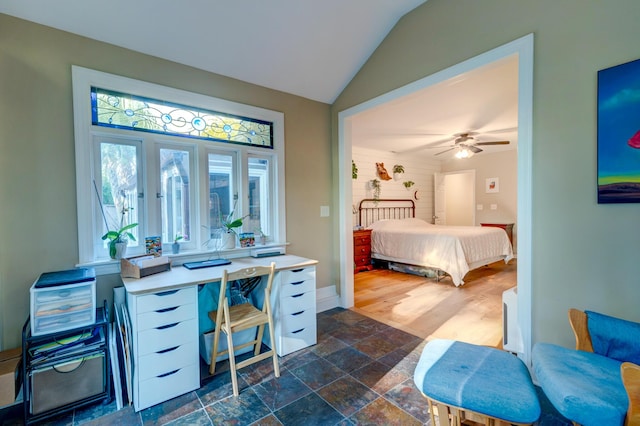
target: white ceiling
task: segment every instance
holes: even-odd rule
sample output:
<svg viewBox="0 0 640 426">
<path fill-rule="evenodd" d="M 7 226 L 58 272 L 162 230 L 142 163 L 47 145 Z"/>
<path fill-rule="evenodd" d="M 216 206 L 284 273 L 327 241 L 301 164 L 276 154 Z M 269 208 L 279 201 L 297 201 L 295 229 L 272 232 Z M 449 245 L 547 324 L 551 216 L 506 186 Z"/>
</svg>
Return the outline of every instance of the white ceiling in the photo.
<svg viewBox="0 0 640 426">
<path fill-rule="evenodd" d="M 454 134 L 471 131 L 478 132 L 474 137 L 477 142 L 501 141 L 506 140 L 510 141 L 510 145 L 485 146 L 479 147 L 486 153 L 517 149 L 517 139 L 518 60 L 517 56 L 511 56 L 392 101 L 365 111 L 355 116 L 352 121 L 352 145 L 384 151 L 430 156 L 442 152 L 454 144 Z M 455 151 L 436 157 L 440 159 L 450 159 Z"/>
<path fill-rule="evenodd" d="M 0 12 L 65 31 L 255 84 L 331 104 L 396 24 L 400 18 L 427 0 L 250 0 L 112 0 L 99 2 L 83 0 L 3 0 L 0 4 Z"/>
<path fill-rule="evenodd" d="M 180 1 L 158 0 L 111 0 L 107 2 L 80 0 L 3 0 L 0 4 L 0 12 L 48 26 L 251 83 L 329 104 L 333 102 L 403 15 L 427 0 L 321 0 L 311 1 L 289 0 L 198 0 Z M 353 121 L 353 145 L 388 151 L 432 155 L 440 152 L 452 143 L 454 133 L 477 130 L 478 141 L 511 140 L 509 146 L 482 146 L 485 153 L 517 148 L 517 61 L 513 59 L 484 67 L 359 114 Z M 448 159 L 453 151 L 435 158 Z M 435 146 L 439 148 L 420 149 L 425 146 Z"/>
</svg>

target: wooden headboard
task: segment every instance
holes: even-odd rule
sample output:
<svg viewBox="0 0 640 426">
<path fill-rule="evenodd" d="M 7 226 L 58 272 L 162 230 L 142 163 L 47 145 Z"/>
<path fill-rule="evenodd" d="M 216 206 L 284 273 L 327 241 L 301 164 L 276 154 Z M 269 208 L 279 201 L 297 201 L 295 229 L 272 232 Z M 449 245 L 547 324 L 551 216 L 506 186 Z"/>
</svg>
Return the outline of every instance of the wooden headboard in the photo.
<svg viewBox="0 0 640 426">
<path fill-rule="evenodd" d="M 383 219 L 398 219 L 411 218 L 415 217 L 415 204 L 413 200 L 409 199 L 362 199 L 359 204 L 359 225 L 365 228 L 374 222 Z"/>
</svg>

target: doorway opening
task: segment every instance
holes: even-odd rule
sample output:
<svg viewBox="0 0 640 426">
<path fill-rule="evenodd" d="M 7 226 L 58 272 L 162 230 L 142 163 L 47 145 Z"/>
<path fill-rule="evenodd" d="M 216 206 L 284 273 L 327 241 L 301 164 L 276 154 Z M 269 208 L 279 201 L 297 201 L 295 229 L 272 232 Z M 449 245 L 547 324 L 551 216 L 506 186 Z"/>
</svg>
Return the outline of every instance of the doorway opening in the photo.
<svg viewBox="0 0 640 426">
<path fill-rule="evenodd" d="M 352 153 L 352 119 L 359 113 L 410 94 L 416 91 L 447 80 L 515 54 L 518 60 L 518 142 L 517 167 L 518 182 L 517 199 L 518 221 L 518 268 L 517 272 L 518 292 L 518 324 L 522 333 L 523 345 L 523 352 L 520 356 L 526 364 L 530 364 L 531 340 L 531 284 L 532 278 L 531 261 L 532 189 L 531 185 L 533 82 L 533 33 L 521 38 L 395 90 L 341 112 L 338 116 L 339 152 L 339 202 L 340 206 L 339 231 L 341 267 L 340 276 L 340 303 L 343 308 L 349 308 L 354 305 L 352 256 L 353 250 L 353 241 L 351 234 L 353 228 L 352 215 L 352 199 L 351 176 L 347 174 Z"/>
</svg>

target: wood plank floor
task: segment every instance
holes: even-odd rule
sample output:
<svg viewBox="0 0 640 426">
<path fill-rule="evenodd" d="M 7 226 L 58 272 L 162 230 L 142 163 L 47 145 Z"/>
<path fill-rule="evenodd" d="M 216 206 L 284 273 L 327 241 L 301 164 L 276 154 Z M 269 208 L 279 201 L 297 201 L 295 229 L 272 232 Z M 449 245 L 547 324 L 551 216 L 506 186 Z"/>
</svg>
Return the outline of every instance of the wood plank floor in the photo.
<svg viewBox="0 0 640 426">
<path fill-rule="evenodd" d="M 502 292 L 516 285 L 517 262 L 514 258 L 508 264 L 497 262 L 469 272 L 464 278 L 465 284 L 456 288 L 448 276 L 437 282 L 434 278 L 430 278 L 383 269 L 359 273 L 354 275 L 354 285 L 355 311 L 362 314 L 425 339 L 432 338 L 442 338 L 459 340 L 471 343 L 502 348 Z"/>
</svg>

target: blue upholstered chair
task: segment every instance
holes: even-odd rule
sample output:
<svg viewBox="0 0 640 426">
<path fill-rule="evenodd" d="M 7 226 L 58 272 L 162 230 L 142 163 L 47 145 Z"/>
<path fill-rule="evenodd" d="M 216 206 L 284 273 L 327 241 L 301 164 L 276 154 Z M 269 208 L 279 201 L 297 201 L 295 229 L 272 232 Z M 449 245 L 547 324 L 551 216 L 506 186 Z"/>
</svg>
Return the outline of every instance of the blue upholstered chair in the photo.
<svg viewBox="0 0 640 426">
<path fill-rule="evenodd" d="M 539 343 L 534 346 L 532 357 L 534 373 L 542 389 L 549 400 L 561 414 L 576 424 L 587 426 L 623 426 L 640 425 L 640 324 L 594 312 L 571 309 L 569 313 L 569 319 L 576 338 L 576 349 L 570 349 L 547 343 Z"/>
</svg>

